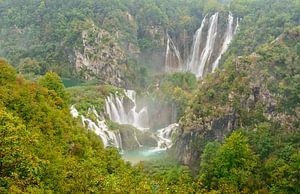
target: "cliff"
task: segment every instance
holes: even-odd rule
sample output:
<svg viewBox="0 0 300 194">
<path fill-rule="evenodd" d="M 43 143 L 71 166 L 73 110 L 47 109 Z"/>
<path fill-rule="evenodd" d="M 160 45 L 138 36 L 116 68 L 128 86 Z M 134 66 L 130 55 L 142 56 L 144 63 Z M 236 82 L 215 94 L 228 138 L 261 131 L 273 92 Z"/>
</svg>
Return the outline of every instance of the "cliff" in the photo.
<svg viewBox="0 0 300 194">
<path fill-rule="evenodd" d="M 236 129 L 243 128 L 247 130 L 255 130 L 256 125 L 262 122 L 278 123 L 278 127 L 284 128 L 287 134 L 291 131 L 298 130 L 299 112 L 299 93 L 295 84 L 299 78 L 299 65 L 300 56 L 296 54 L 295 44 L 300 41 L 299 27 L 286 32 L 270 44 L 264 45 L 257 49 L 257 51 L 249 56 L 242 57 L 238 57 L 225 63 L 226 67 L 224 71 L 209 75 L 205 79 L 201 81 L 199 88 L 180 122 L 181 132 L 177 139 L 173 149 L 175 153 L 177 160 L 184 164 L 197 168 L 201 159 L 201 154 L 206 143 L 215 140 L 222 142 L 226 136 Z"/>
<path fill-rule="evenodd" d="M 75 50 L 75 64 L 76 72 L 83 78 L 88 80 L 93 79 L 98 79 L 103 81 L 117 86 L 121 86 L 124 78 L 124 74 L 127 69 L 126 58 L 125 53 L 116 40 L 106 31 L 97 27 L 93 23 L 90 29 L 82 31 L 83 49 L 82 54 L 79 50 Z"/>
</svg>

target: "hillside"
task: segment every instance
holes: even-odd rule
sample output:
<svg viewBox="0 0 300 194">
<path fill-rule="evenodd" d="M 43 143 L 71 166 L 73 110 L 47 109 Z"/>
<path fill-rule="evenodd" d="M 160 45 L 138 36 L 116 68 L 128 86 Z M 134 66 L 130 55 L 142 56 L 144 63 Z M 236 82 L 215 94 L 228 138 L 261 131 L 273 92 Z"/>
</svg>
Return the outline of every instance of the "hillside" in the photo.
<svg viewBox="0 0 300 194">
<path fill-rule="evenodd" d="M 300 193 L 300 0 L 94 0 L 0 0 L 0 193 Z"/>
</svg>

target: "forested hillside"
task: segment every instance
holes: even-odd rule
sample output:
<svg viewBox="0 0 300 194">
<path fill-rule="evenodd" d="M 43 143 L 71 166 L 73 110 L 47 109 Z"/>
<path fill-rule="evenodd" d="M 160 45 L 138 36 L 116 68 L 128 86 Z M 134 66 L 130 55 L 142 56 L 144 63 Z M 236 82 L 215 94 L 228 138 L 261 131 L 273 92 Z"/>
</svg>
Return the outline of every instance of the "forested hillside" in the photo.
<svg viewBox="0 0 300 194">
<path fill-rule="evenodd" d="M 0 0 L 0 193 L 231 193 L 300 193 L 300 0 L 71 0 Z"/>
</svg>

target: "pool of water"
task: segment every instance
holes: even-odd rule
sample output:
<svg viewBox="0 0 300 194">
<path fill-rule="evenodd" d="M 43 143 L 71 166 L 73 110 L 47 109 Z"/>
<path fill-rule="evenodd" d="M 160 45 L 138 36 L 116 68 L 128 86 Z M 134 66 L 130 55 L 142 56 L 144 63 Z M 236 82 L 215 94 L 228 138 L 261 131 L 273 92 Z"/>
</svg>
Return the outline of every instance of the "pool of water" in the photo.
<svg viewBox="0 0 300 194">
<path fill-rule="evenodd" d="M 128 161 L 133 164 L 136 164 L 141 161 L 147 161 L 160 159 L 166 156 L 166 150 L 161 150 L 153 148 L 146 148 L 144 149 L 128 151 L 123 151 L 122 154 L 122 158 L 126 161 Z"/>
</svg>

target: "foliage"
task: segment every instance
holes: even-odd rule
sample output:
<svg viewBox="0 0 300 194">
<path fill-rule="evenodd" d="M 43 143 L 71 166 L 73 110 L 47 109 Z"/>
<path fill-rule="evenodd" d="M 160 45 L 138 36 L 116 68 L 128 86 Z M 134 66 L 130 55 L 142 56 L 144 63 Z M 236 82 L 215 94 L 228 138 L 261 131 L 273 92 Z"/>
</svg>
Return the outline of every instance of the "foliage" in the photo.
<svg viewBox="0 0 300 194">
<path fill-rule="evenodd" d="M 0 77 L 0 85 L 6 85 L 8 83 L 12 82 L 16 80 L 16 73 L 15 71 L 11 66 L 7 65 L 6 61 L 0 58 L 0 68 L 1 72 Z"/>
<path fill-rule="evenodd" d="M 176 107 L 177 111 L 177 118 L 180 118 L 183 114 L 188 104 L 189 99 L 196 88 L 197 86 L 197 81 L 195 75 L 194 75 L 190 73 L 173 73 L 175 74 L 170 74 L 164 77 L 157 77 L 157 78 L 148 89 L 150 90 L 151 94 L 154 98 L 163 100 L 170 103 L 174 103 Z"/>
<path fill-rule="evenodd" d="M 40 74 L 41 70 L 41 67 L 39 63 L 35 60 L 29 58 L 25 58 L 24 60 L 23 58 L 17 66 L 18 71 L 23 74 L 27 74 L 31 73 L 36 74 Z"/>
<path fill-rule="evenodd" d="M 68 103 L 69 99 L 69 97 L 67 93 L 66 92 L 65 93 L 64 86 L 61 79 L 56 73 L 52 72 L 47 72 L 45 75 L 45 76 L 39 78 L 38 83 L 40 85 L 48 89 L 50 92 L 53 91 L 57 94 L 57 96 L 67 103 Z"/>
<path fill-rule="evenodd" d="M 241 19 L 240 24 L 240 28 L 237 35 L 232 44 L 231 50 L 234 55 L 245 55 L 249 54 L 255 50 L 259 45 L 271 42 L 287 29 L 295 26 L 299 25 L 299 18 L 300 8 L 299 4 L 297 0 L 286 0 L 282 1 L 272 0 L 264 0 L 266 1 L 254 0 L 249 1 L 247 0 L 232 0 L 230 4 L 230 10 L 237 15 Z"/>
<path fill-rule="evenodd" d="M 105 100 L 106 96 L 107 96 L 111 94 L 124 95 L 124 91 L 122 89 L 109 85 L 81 85 L 83 86 L 78 86 L 67 88 L 68 93 L 72 96 L 71 104 L 76 104 L 76 107 L 81 114 L 85 114 L 88 110 L 89 108 L 93 107 L 95 108 L 97 112 L 104 112 Z"/>
</svg>

